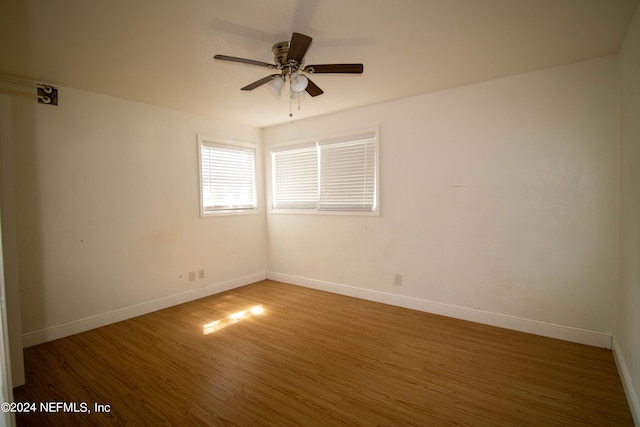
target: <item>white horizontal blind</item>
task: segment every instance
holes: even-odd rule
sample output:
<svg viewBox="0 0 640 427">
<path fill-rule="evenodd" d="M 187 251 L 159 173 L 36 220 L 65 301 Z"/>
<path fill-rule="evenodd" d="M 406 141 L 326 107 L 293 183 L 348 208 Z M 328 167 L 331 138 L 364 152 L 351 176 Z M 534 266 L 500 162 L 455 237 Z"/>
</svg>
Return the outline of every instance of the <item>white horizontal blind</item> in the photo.
<svg viewBox="0 0 640 427">
<path fill-rule="evenodd" d="M 307 144 L 281 147 L 272 149 L 273 209 L 289 209 L 301 211 L 370 212 L 377 212 L 377 168 L 378 162 L 377 134 L 373 132 L 367 134 L 317 142 Z"/>
<path fill-rule="evenodd" d="M 273 179 L 273 207 L 283 209 L 315 209 L 318 202 L 318 161 L 317 148 L 315 144 L 285 148 L 272 151 Z"/>
<path fill-rule="evenodd" d="M 240 211 L 256 208 L 255 169 L 255 149 L 246 147 L 222 144 L 202 143 L 200 148 L 201 156 L 202 209 L 204 213 L 222 211 Z"/>
<path fill-rule="evenodd" d="M 376 155 L 377 151 L 375 138 L 369 138 L 336 143 L 320 144 L 320 193 L 318 209 L 336 211 L 374 211 L 376 206 Z"/>
</svg>

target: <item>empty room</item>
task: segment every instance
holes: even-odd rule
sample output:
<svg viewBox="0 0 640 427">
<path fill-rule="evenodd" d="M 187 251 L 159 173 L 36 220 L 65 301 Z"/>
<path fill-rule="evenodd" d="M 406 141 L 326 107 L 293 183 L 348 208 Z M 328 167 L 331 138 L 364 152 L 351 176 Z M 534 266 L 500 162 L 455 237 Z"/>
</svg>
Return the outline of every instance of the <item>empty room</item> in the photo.
<svg viewBox="0 0 640 427">
<path fill-rule="evenodd" d="M 638 0 L 215 0 L 90 2 L 81 0 L 1 0 L 0 9 L 0 183 L 2 332 L 0 426 L 138 425 L 353 426 L 640 426 L 640 13 Z"/>
</svg>

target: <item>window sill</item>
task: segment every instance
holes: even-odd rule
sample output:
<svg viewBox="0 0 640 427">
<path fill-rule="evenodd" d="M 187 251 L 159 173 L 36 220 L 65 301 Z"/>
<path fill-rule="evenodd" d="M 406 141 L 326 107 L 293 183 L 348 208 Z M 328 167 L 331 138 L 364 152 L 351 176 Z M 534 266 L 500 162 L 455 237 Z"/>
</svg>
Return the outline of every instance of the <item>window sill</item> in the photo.
<svg viewBox="0 0 640 427">
<path fill-rule="evenodd" d="M 314 210 L 290 209 L 271 209 L 268 214 L 279 215 L 315 215 L 338 216 L 380 216 L 380 211 L 378 210 L 372 212 L 370 211 L 336 211 Z"/>
<path fill-rule="evenodd" d="M 237 215 L 241 216 L 246 215 L 255 215 L 261 212 L 257 209 L 249 209 L 247 210 L 225 210 L 206 212 L 201 212 L 200 215 L 201 218 L 207 218 L 223 216 L 233 216 Z"/>
</svg>

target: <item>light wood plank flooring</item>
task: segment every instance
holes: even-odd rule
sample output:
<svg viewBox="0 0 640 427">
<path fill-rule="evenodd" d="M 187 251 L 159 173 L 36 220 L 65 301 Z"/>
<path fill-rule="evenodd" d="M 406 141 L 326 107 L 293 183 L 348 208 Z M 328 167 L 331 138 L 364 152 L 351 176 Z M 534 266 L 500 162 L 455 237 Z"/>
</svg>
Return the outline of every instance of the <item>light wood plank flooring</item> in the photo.
<svg viewBox="0 0 640 427">
<path fill-rule="evenodd" d="M 335 425 L 428 426 L 633 426 L 632 421 L 611 351 L 506 330 L 270 281 L 265 281 L 24 350 L 28 384 L 15 390 L 15 402 L 85 402 L 92 413 L 19 414 L 18 426 L 110 426 L 115 425 L 170 426 L 331 426 Z M 94 413 L 95 402 L 109 405 L 109 413 Z M 261 304 L 263 312 L 248 310 Z"/>
</svg>

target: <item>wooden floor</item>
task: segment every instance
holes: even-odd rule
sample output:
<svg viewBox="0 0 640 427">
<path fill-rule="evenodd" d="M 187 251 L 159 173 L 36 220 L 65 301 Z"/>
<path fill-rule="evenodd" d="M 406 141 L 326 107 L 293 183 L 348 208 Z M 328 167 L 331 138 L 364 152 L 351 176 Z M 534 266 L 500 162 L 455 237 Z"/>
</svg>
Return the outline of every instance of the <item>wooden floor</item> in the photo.
<svg viewBox="0 0 640 427">
<path fill-rule="evenodd" d="M 633 426 L 619 376 L 610 351 L 501 329 L 270 281 L 265 281 L 66 338 L 25 349 L 27 384 L 15 390 L 15 402 L 75 402 L 79 411 L 86 407 L 91 413 L 52 413 L 18 414 L 18 426 L 108 426 L 117 425 L 158 426 L 238 425 L 243 426 L 323 426 L 346 425 L 369 426 L 453 426 Z M 95 403 L 108 405 L 109 412 L 95 413 Z"/>
</svg>

